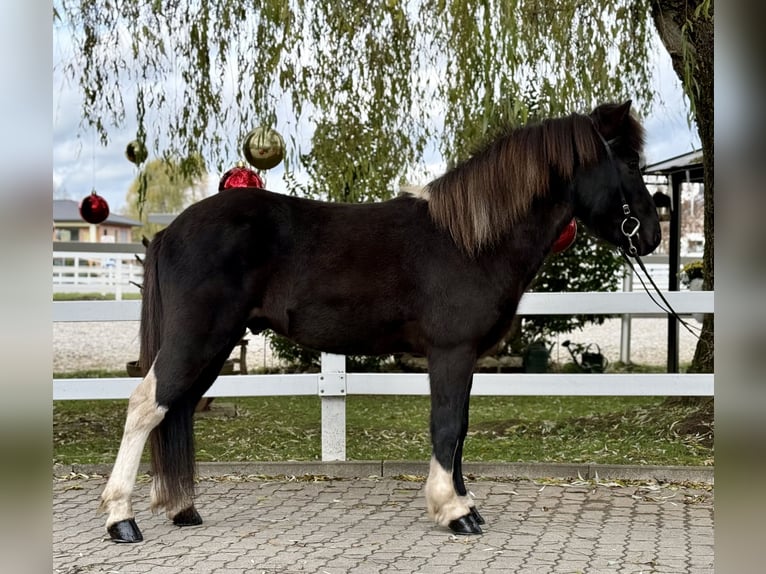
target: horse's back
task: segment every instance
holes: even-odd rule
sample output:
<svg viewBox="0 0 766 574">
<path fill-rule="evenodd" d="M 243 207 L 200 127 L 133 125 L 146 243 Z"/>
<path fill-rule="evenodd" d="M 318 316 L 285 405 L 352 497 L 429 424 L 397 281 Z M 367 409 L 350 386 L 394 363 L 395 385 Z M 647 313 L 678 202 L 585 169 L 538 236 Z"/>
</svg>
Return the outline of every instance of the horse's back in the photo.
<svg viewBox="0 0 766 574">
<path fill-rule="evenodd" d="M 162 288 L 167 299 L 183 299 L 191 317 L 192 309 L 216 309 L 216 313 L 230 309 L 243 318 L 254 331 L 269 327 L 306 345 L 328 350 L 375 353 L 394 347 L 411 348 L 412 344 L 401 341 L 413 338 L 415 317 L 418 313 L 417 260 L 423 258 L 424 244 L 434 244 L 426 203 L 411 196 L 374 204 L 338 204 L 302 199 L 255 189 L 230 189 L 189 207 L 166 229 L 159 248 Z"/>
<path fill-rule="evenodd" d="M 378 269 L 387 262 L 402 262 L 411 247 L 425 240 L 424 235 L 433 234 L 425 203 L 410 196 L 373 204 L 351 204 L 331 203 L 283 195 L 260 189 L 234 188 L 204 199 L 183 211 L 168 228 L 163 242 L 164 258 L 174 260 L 176 264 L 189 263 L 197 268 L 202 261 L 206 272 L 211 271 L 211 266 L 236 270 L 265 264 L 294 266 L 299 265 L 330 272 L 351 268 L 364 272 L 367 267 L 377 264 Z"/>
</svg>

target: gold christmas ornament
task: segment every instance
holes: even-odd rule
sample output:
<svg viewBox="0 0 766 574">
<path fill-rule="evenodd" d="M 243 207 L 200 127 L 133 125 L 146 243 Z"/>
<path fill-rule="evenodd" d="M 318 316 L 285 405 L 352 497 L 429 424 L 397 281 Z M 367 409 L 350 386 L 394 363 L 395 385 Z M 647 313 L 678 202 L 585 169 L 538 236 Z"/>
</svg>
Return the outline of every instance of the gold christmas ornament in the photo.
<svg viewBox="0 0 766 574">
<path fill-rule="evenodd" d="M 133 140 L 126 146 L 125 155 L 128 160 L 134 164 L 139 165 L 145 161 L 148 156 L 148 153 L 143 143 L 138 140 Z"/>
<path fill-rule="evenodd" d="M 285 144 L 281 135 L 274 129 L 261 126 L 256 128 L 249 133 L 245 138 L 243 146 L 243 154 L 250 165 L 260 170 L 267 170 L 272 168 L 279 164 L 283 159 L 285 154 Z"/>
</svg>

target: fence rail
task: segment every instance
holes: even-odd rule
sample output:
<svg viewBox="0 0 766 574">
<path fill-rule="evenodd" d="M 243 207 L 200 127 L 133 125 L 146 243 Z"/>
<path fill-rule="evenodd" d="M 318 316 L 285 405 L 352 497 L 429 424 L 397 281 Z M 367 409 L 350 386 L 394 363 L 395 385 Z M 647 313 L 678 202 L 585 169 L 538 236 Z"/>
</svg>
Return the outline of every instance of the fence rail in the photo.
<svg viewBox="0 0 766 574">
<path fill-rule="evenodd" d="M 608 373 L 604 374 L 496 373 L 476 373 L 471 394 L 475 396 L 713 396 L 713 376 L 708 374 L 626 374 Z M 338 372 L 333 374 L 336 382 L 334 395 L 327 390 L 328 376 L 319 374 L 221 375 L 204 397 L 312 396 L 385 395 L 429 395 L 428 375 L 424 373 L 352 373 Z M 53 400 L 126 399 L 139 383 L 139 378 L 123 377 L 107 379 L 90 378 L 54 379 Z M 328 356 L 322 355 L 323 362 L 327 362 Z"/>
<path fill-rule="evenodd" d="M 107 293 L 116 293 L 118 300 L 123 292 L 139 292 L 134 283 L 142 283 L 143 270 L 135 256 L 143 257 L 145 247 L 139 243 L 114 243 L 54 242 L 53 263 L 52 271 L 54 291 L 69 292 L 86 290 Z M 662 290 L 668 288 L 668 255 L 649 255 L 644 259 L 648 273 Z M 701 256 L 683 256 L 679 264 L 684 264 L 701 258 Z M 641 289 L 639 281 L 631 282 L 627 291 Z"/>
<path fill-rule="evenodd" d="M 645 292 L 579 292 L 577 293 L 527 293 L 522 298 L 517 313 L 521 315 L 572 315 L 577 314 L 618 315 L 625 314 L 645 316 L 665 316 Z M 139 321 L 141 301 L 136 300 L 129 301 L 58 301 L 53 303 L 53 322 L 108 321 Z M 693 313 L 714 313 L 714 292 L 704 291 L 662 292 L 677 312 L 682 315 Z"/>
<path fill-rule="evenodd" d="M 91 249 L 102 244 L 82 244 L 81 249 L 53 251 L 52 277 L 54 292 L 75 292 L 80 291 L 113 292 L 118 301 L 124 292 L 139 292 L 137 285 L 143 282 L 143 267 L 137 259 L 135 251 L 115 251 L 114 245 L 109 245 L 112 251 L 92 250 L 83 250 L 82 245 Z"/>
</svg>

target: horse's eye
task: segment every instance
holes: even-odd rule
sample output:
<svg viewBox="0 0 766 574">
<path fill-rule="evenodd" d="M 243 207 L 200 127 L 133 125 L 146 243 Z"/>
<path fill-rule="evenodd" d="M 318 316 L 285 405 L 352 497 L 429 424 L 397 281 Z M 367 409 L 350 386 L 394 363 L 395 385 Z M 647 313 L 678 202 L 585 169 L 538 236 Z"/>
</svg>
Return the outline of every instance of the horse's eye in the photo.
<svg viewBox="0 0 766 574">
<path fill-rule="evenodd" d="M 626 160 L 626 163 L 632 171 L 642 171 L 645 166 L 645 161 L 640 157 L 631 157 Z"/>
</svg>

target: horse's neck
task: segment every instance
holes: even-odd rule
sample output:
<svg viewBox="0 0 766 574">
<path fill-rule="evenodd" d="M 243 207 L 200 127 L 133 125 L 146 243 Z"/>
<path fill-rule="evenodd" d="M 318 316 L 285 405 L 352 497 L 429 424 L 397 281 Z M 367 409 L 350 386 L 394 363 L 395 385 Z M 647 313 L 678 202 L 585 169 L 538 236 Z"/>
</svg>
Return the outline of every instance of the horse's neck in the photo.
<svg viewBox="0 0 766 574">
<path fill-rule="evenodd" d="M 574 204 L 570 199 L 555 201 L 552 196 L 534 202 L 528 213 L 512 226 L 508 233 L 494 248 L 494 263 L 497 268 L 498 278 L 507 283 L 510 293 L 518 292 L 520 296 L 538 272 L 549 253 L 555 241 L 572 218 L 574 211 Z"/>
</svg>

